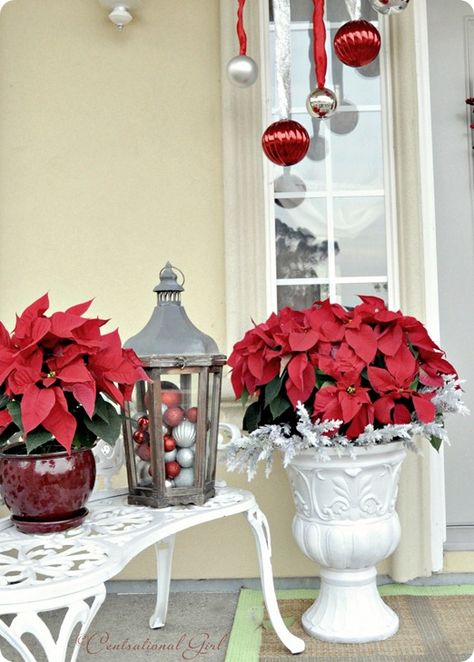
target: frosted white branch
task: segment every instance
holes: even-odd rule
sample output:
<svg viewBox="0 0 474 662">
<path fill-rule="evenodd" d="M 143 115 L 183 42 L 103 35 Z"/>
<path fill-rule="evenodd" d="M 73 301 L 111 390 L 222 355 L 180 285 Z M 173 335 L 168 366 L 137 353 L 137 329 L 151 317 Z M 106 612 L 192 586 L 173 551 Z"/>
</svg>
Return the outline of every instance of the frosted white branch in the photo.
<svg viewBox="0 0 474 662">
<path fill-rule="evenodd" d="M 279 451 L 282 455 L 283 464 L 285 468 L 299 452 L 313 447 L 320 460 L 331 460 L 327 448 L 335 448 L 339 455 L 346 454 L 352 455 L 356 447 L 366 447 L 400 441 L 409 449 L 418 452 L 417 438 L 422 437 L 428 440 L 435 438 L 446 444 L 450 444 L 443 418 L 446 413 L 470 414 L 463 402 L 461 383 L 455 376 L 446 376 L 444 385 L 437 389 L 423 389 L 424 392 L 435 392 L 432 399 L 437 411 L 436 420 L 430 423 L 425 423 L 415 420 L 408 424 L 396 425 L 386 425 L 380 428 L 369 425 L 354 441 L 337 432 L 343 423 L 339 420 L 319 421 L 313 422 L 308 412 L 302 403 L 297 404 L 298 421 L 296 427 L 296 433 L 292 434 L 289 425 L 267 425 L 260 427 L 250 434 L 228 444 L 224 458 L 229 471 L 247 472 L 249 482 L 256 476 L 258 462 L 265 461 L 265 475 L 269 476 L 272 469 L 274 451 Z"/>
</svg>

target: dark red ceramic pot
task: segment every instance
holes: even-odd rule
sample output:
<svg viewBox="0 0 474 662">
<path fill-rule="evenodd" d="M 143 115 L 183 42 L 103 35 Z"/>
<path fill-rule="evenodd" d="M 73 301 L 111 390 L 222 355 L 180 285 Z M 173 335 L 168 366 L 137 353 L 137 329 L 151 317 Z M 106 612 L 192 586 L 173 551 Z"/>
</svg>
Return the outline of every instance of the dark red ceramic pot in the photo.
<svg viewBox="0 0 474 662">
<path fill-rule="evenodd" d="M 64 530 L 79 525 L 87 514 L 85 505 L 94 485 L 96 472 L 94 455 L 90 449 L 75 450 L 69 455 L 64 451 L 26 455 L 19 451 L 24 449 L 24 444 L 17 444 L 0 452 L 0 493 L 12 514 L 12 520 L 20 531 L 31 533 L 46 533 Z"/>
</svg>

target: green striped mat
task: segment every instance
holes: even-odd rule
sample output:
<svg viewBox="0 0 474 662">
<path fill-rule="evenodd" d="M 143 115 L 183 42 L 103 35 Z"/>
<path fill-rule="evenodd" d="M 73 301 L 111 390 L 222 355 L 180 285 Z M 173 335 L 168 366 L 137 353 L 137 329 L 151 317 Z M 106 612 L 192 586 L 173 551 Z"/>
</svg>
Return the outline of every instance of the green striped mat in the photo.
<svg viewBox="0 0 474 662">
<path fill-rule="evenodd" d="M 273 656 L 267 651 L 261 651 L 262 637 L 266 639 L 271 636 L 277 646 L 277 640 L 267 616 L 261 591 L 242 589 L 240 595 L 227 650 L 226 662 L 257 662 L 261 659 L 268 660 L 285 659 L 286 655 L 282 652 Z M 318 644 L 301 631 L 299 621 L 302 613 L 318 595 L 318 591 L 313 589 L 299 589 L 297 590 L 278 590 L 277 597 L 280 605 L 285 605 L 282 615 L 287 627 L 297 635 L 306 638 L 308 649 Z M 397 584 L 379 586 L 380 595 L 384 596 L 412 596 L 420 598 L 446 598 L 452 596 L 474 596 L 474 585 L 429 586 L 425 587 Z M 367 655 L 346 657 L 339 654 L 329 656 L 341 660 L 378 660 L 400 659 L 396 653 L 390 654 L 385 653 L 373 658 Z M 333 651 L 344 648 L 349 653 L 349 648 L 362 651 L 360 646 L 375 646 L 375 644 L 344 645 L 336 644 L 324 644 L 325 647 L 332 647 Z M 308 657 L 309 650 L 294 659 L 328 659 L 327 653 Z M 450 604 L 446 608 L 454 621 L 458 620 L 453 612 L 457 606 Z M 468 658 L 462 656 L 451 658 L 449 662 L 460 662 Z M 378 642 L 386 647 L 389 641 L 397 641 L 398 634 L 385 642 Z M 437 662 L 448 658 L 439 657 L 433 658 L 433 662 Z M 294 610 L 291 614 L 291 603 L 287 601 L 295 601 Z M 474 597 L 469 603 L 474 613 Z M 466 617 L 466 608 L 463 604 L 461 613 Z M 474 634 L 474 619 L 469 628 Z M 308 605 L 301 605 L 296 603 L 307 600 Z M 414 656 L 413 660 L 422 660 L 426 658 Z M 444 602 L 433 600 L 435 606 Z M 390 605 L 397 611 L 397 604 Z M 402 625 L 403 616 L 399 614 Z M 441 622 L 447 620 L 441 616 Z M 395 597 L 388 599 L 396 601 Z M 287 652 L 288 659 L 291 653 Z M 474 642 L 470 650 L 474 648 Z M 467 647 L 471 644 L 466 642 Z"/>
</svg>

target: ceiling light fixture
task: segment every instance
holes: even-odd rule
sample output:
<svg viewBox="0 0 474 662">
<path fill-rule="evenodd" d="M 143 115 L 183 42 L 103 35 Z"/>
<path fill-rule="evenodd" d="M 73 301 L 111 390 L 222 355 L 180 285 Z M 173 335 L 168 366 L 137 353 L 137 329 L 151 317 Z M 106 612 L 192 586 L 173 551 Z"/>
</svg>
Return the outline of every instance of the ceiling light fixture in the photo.
<svg viewBox="0 0 474 662">
<path fill-rule="evenodd" d="M 109 18 L 119 31 L 123 30 L 125 26 L 129 24 L 133 19 L 131 11 L 140 7 L 141 0 L 99 0 L 102 7 L 111 10 L 109 14 Z"/>
</svg>

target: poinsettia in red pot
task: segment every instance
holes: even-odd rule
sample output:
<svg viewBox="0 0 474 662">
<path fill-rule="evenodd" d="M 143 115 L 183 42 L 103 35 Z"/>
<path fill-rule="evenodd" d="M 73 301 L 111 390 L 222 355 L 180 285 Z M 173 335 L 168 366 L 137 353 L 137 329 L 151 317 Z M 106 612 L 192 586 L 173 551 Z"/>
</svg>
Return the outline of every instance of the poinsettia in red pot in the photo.
<svg viewBox="0 0 474 662">
<path fill-rule="evenodd" d="M 134 351 L 123 347 L 117 330 L 103 335 L 100 330 L 107 320 L 83 317 L 92 302 L 86 302 L 48 316 L 49 298 L 45 295 L 32 304 L 17 318 L 14 331 L 10 334 L 0 321 L 0 492 L 11 512 L 15 526 L 26 532 L 46 532 L 63 530 L 79 524 L 87 514 L 85 504 L 94 485 L 95 463 L 92 448 L 98 437 L 113 444 L 120 434 L 122 418 L 119 408 L 130 398 L 135 382 L 147 378 Z"/>
</svg>

